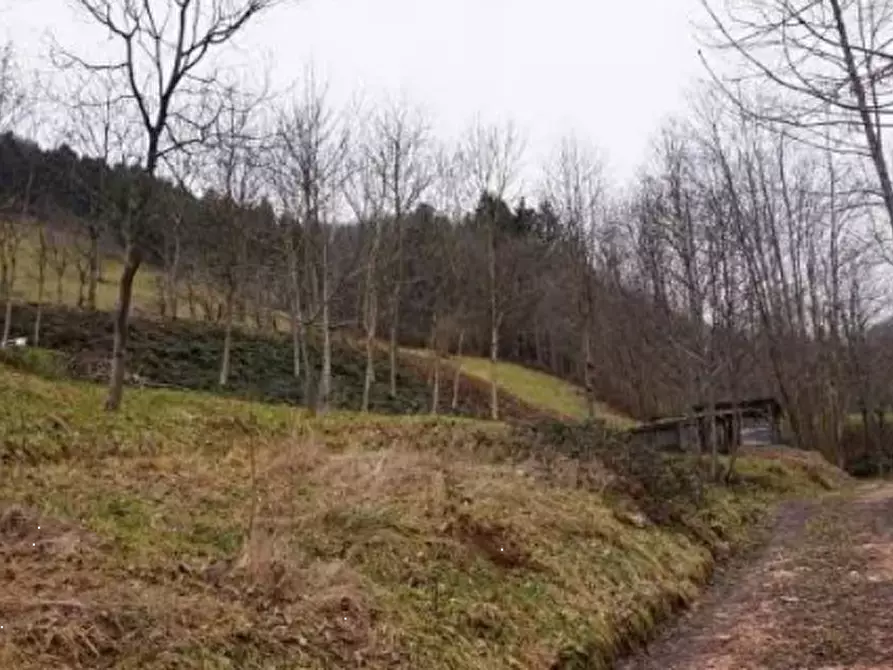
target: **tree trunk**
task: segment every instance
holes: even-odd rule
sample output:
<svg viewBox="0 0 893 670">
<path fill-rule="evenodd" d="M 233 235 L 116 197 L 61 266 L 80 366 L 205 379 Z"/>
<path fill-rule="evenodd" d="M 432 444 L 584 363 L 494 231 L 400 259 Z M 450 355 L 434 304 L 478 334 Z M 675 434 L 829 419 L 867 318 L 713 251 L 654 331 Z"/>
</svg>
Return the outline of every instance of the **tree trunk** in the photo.
<svg viewBox="0 0 893 670">
<path fill-rule="evenodd" d="M 537 365 L 541 367 L 544 365 L 544 357 L 542 349 L 542 341 L 541 330 L 537 319 L 534 325 L 534 341 L 535 357 Z"/>
<path fill-rule="evenodd" d="M 327 411 L 329 407 L 331 387 L 331 336 L 329 318 L 329 312 L 328 299 L 323 301 L 322 310 L 322 326 L 323 336 L 322 359 L 322 366 L 318 393 L 316 401 L 317 411 L 322 412 Z"/>
<path fill-rule="evenodd" d="M 491 406 L 490 411 L 492 420 L 496 421 L 499 417 L 498 392 L 497 382 L 498 370 L 499 322 L 497 307 L 496 266 L 495 235 L 494 227 L 496 222 L 491 222 L 488 231 L 488 269 L 490 289 L 490 311 L 491 319 L 490 348 Z"/>
<path fill-rule="evenodd" d="M 396 396 L 397 390 L 397 358 L 398 336 L 400 309 L 400 287 L 401 281 L 399 278 L 393 290 L 391 301 L 391 317 L 389 347 L 389 393 L 392 398 Z"/>
<path fill-rule="evenodd" d="M 126 351 L 128 336 L 128 328 L 134 279 L 142 261 L 142 252 L 135 246 L 130 244 L 126 256 L 126 260 L 120 283 L 118 305 L 114 326 L 113 346 L 108 394 L 105 404 L 106 411 L 117 411 L 120 407 L 123 395 L 123 390 L 126 368 Z"/>
<path fill-rule="evenodd" d="M 297 249 L 289 234 L 288 251 L 289 269 L 291 288 L 291 320 L 293 371 L 294 378 L 298 379 L 301 375 L 301 340 L 303 336 L 303 323 L 300 278 Z"/>
<path fill-rule="evenodd" d="M 436 416 L 438 414 L 440 389 L 440 350 L 438 346 L 437 327 L 438 329 L 438 319 L 436 309 L 432 318 L 431 350 L 433 357 L 433 370 L 431 410 L 431 414 Z"/>
<path fill-rule="evenodd" d="M 316 412 L 327 412 L 329 407 L 331 388 L 331 345 L 329 291 L 328 264 L 328 238 L 323 240 L 322 253 L 321 284 L 322 306 L 321 310 L 323 339 L 321 372 L 316 403 Z M 327 230 L 324 235 L 328 235 Z"/>
<path fill-rule="evenodd" d="M 40 336 L 42 321 L 42 317 L 43 303 L 39 298 L 36 308 L 36 311 L 32 337 L 33 342 L 32 343 L 34 347 L 38 347 L 40 343 Z"/>
<path fill-rule="evenodd" d="M 595 418 L 595 404 L 592 374 L 593 364 L 592 359 L 591 330 L 589 326 L 589 321 L 588 314 L 584 313 L 584 317 L 582 327 L 582 341 L 583 377 L 587 406 L 587 415 L 590 421 Z"/>
<path fill-rule="evenodd" d="M 554 334 L 550 328 L 547 332 L 548 339 L 549 359 L 549 367 L 553 374 L 560 374 L 560 368 L 557 348 L 555 345 L 555 341 Z"/>
<path fill-rule="evenodd" d="M 167 303 L 166 290 L 164 280 L 160 277 L 156 277 L 153 283 L 155 285 L 157 305 L 159 316 L 162 320 L 167 319 Z"/>
<path fill-rule="evenodd" d="M 499 419 L 498 390 L 498 325 L 494 319 L 491 329 L 490 358 L 490 363 L 491 419 L 495 421 Z"/>
<path fill-rule="evenodd" d="M 361 411 L 366 412 L 369 410 L 371 387 L 375 379 L 374 356 L 375 340 L 377 324 L 377 298 L 375 288 L 370 286 L 367 290 L 367 303 L 365 307 L 366 334 L 365 343 L 366 365 L 365 369 L 363 395 Z"/>
<path fill-rule="evenodd" d="M 88 279 L 88 269 L 83 267 L 82 263 L 82 259 L 79 259 L 79 263 L 76 267 L 78 272 L 78 292 L 77 305 L 78 309 L 83 309 L 85 305 L 86 299 Z"/>
<path fill-rule="evenodd" d="M 456 356 L 457 360 L 454 372 L 452 388 L 452 393 L 451 408 L 454 413 L 458 408 L 459 394 L 462 366 L 461 357 L 462 357 L 465 332 L 463 328 L 459 335 L 457 346 Z"/>
<path fill-rule="evenodd" d="M 97 307 L 97 290 L 100 274 L 99 240 L 96 231 L 91 230 L 90 235 L 89 264 L 89 280 L 87 292 L 87 308 L 91 311 L 95 311 Z"/>
<path fill-rule="evenodd" d="M 736 408 L 735 412 L 731 418 L 732 426 L 728 448 L 730 457 L 728 469 L 725 478 L 726 484 L 731 484 L 734 478 L 735 470 L 741 442 L 741 431 L 742 419 L 740 411 Z"/>
<path fill-rule="evenodd" d="M 226 301 L 225 330 L 224 346 L 219 376 L 219 386 L 224 387 L 227 385 L 230 372 L 233 322 L 234 321 L 235 293 L 234 289 L 230 288 L 228 292 Z"/>
<path fill-rule="evenodd" d="M 0 341 L 4 346 L 8 343 L 11 335 L 13 294 L 15 286 L 16 272 L 16 249 L 8 249 L 3 252 L 9 254 L 3 265 L 3 276 L 2 280 L 4 292 L 5 304 L 5 312 L 2 338 Z"/>
<path fill-rule="evenodd" d="M 191 320 L 197 320 L 197 316 L 196 301 L 193 281 L 191 277 L 187 274 L 186 283 L 186 294 L 187 304 Z"/>
<path fill-rule="evenodd" d="M 180 235 L 177 231 L 175 234 L 173 257 L 165 277 L 165 289 L 167 293 L 167 299 L 172 321 L 176 321 L 178 317 L 178 295 L 179 271 L 181 251 Z"/>
<path fill-rule="evenodd" d="M 302 327 L 299 298 L 296 298 L 292 307 L 291 323 L 293 368 L 292 372 L 295 379 L 299 379 L 301 375 L 301 349 Z"/>
<path fill-rule="evenodd" d="M 8 291 L 6 296 L 5 307 L 4 324 L 2 341 L 4 345 L 9 342 L 11 334 L 12 316 L 12 291 Z"/>
<path fill-rule="evenodd" d="M 711 481 L 717 481 L 719 477 L 719 455 L 717 433 L 717 422 L 715 401 L 711 398 L 710 404 L 707 411 L 707 438 L 708 446 L 711 457 Z"/>
<path fill-rule="evenodd" d="M 32 342 L 35 347 L 39 346 L 43 304 L 45 291 L 46 277 L 47 253 L 45 231 L 41 226 L 40 232 L 38 266 L 38 287 L 36 311 L 35 319 L 33 329 Z"/>
</svg>

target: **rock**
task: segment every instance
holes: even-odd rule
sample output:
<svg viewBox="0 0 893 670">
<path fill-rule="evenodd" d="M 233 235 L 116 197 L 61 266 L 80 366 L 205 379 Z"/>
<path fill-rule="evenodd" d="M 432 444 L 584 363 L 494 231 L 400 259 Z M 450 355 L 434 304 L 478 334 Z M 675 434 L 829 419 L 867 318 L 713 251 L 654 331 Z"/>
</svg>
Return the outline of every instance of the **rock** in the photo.
<svg viewBox="0 0 893 670">
<path fill-rule="evenodd" d="M 623 523 L 642 529 L 646 528 L 652 525 L 651 521 L 647 516 L 640 512 L 631 512 L 624 510 L 615 513 L 616 518 Z"/>
</svg>

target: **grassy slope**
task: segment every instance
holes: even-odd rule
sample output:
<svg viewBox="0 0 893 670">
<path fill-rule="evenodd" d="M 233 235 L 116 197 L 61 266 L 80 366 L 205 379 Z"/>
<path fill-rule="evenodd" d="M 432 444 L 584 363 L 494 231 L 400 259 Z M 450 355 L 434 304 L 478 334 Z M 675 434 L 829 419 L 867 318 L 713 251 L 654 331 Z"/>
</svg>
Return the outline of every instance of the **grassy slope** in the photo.
<svg viewBox="0 0 893 670">
<path fill-rule="evenodd" d="M 582 420 L 588 417 L 587 403 L 582 389 L 568 382 L 545 373 L 512 363 L 500 362 L 497 368 L 497 383 L 505 391 L 530 405 L 543 408 L 556 415 L 578 420 Z M 464 357 L 460 361 L 463 371 L 480 379 L 490 380 L 490 360 L 481 358 Z M 615 411 L 603 403 L 596 403 L 595 411 L 596 416 L 619 428 L 628 427 L 634 423 L 631 419 Z"/>
<path fill-rule="evenodd" d="M 137 318 L 132 320 L 129 348 L 130 370 L 155 384 L 218 393 L 218 368 L 223 346 L 222 327 L 188 321 L 166 322 Z M 278 402 L 303 403 L 304 381 L 293 377 L 291 340 L 284 332 L 278 335 L 241 331 L 235 334 L 230 382 L 223 394 L 231 397 Z M 74 309 L 46 306 L 43 314 L 41 345 L 64 353 L 70 363 L 68 371 L 78 379 L 103 378 L 110 343 L 112 323 L 109 313 L 91 313 Z M 378 377 L 372 388 L 371 405 L 373 411 L 389 413 L 425 413 L 429 411 L 431 392 L 424 371 L 414 359 L 402 361 L 398 373 L 398 394 L 392 398 L 389 393 L 386 356 L 379 359 Z M 365 362 L 361 350 L 350 339 L 336 338 L 333 344 L 333 404 L 339 408 L 356 409 L 360 408 Z M 461 382 L 459 414 L 469 416 L 487 416 L 488 391 L 472 378 L 466 376 Z M 21 305 L 13 311 L 14 333 L 30 333 L 36 311 L 33 306 Z M 506 398 L 506 417 L 524 418 L 542 413 L 512 398 Z M 311 342 L 311 363 L 318 369 L 320 352 L 315 343 Z M 448 396 L 446 385 L 442 396 Z"/>
<path fill-rule="evenodd" d="M 685 511 L 684 522 L 639 525 L 633 516 L 635 481 L 620 487 L 613 471 L 567 459 L 509 458 L 533 438 L 508 426 L 473 422 L 333 414 L 316 419 L 284 406 L 258 405 L 196 393 L 134 390 L 120 416 L 100 411 L 100 389 L 87 384 L 52 382 L 0 367 L 0 566 L 0 667 L 239 668 L 501 668 L 601 668 L 616 650 L 647 633 L 655 621 L 691 598 L 710 571 L 714 554 L 739 541 L 770 500 L 785 492 L 809 493 L 833 473 L 809 459 L 743 460 L 744 481 L 736 491 L 708 488 L 703 509 Z"/>
</svg>

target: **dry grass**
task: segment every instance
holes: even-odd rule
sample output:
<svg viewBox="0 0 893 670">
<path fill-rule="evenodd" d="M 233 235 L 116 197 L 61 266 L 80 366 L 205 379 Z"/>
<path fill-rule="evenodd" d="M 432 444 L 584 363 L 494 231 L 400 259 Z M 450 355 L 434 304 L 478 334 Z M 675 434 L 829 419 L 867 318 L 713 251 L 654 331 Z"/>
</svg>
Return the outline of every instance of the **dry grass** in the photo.
<svg viewBox="0 0 893 670">
<path fill-rule="evenodd" d="M 103 416 L 97 409 L 99 388 L 43 381 L 0 367 L 0 454 L 5 470 L 0 490 L 0 666 L 22 668 L 66 667 L 169 668 L 605 668 L 612 654 L 648 633 L 656 621 L 693 597 L 712 567 L 711 547 L 678 527 L 633 523 L 626 511 L 635 504 L 608 491 L 610 472 L 595 485 L 579 487 L 579 477 L 504 458 L 521 435 L 506 426 L 473 422 L 373 418 L 339 413 L 314 420 L 299 412 L 192 394 L 133 391 L 122 416 Z M 703 515 L 722 537 L 735 538 L 764 508 L 767 492 L 711 489 Z M 791 464 L 790 477 L 808 486 L 808 478 Z M 21 449 L 25 425 L 30 427 L 29 448 Z M 755 466 L 745 457 L 742 472 Z"/>
</svg>

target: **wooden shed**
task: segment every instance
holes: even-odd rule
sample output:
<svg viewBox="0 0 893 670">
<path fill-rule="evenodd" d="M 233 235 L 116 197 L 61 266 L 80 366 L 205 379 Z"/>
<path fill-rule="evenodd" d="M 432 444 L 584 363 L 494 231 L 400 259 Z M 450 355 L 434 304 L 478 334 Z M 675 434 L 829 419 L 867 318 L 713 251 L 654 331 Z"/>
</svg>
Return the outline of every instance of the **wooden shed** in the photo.
<svg viewBox="0 0 893 670">
<path fill-rule="evenodd" d="M 704 404 L 692 407 L 692 412 L 686 415 L 656 418 L 631 430 L 635 439 L 655 448 L 669 450 L 688 450 L 696 447 L 700 443 L 702 449 L 707 450 L 710 416 L 716 421 L 718 449 L 727 453 L 732 445 L 767 445 L 778 444 L 781 440 L 781 405 L 773 398 L 756 398 L 737 402 L 725 401 L 716 403 L 711 413 Z"/>
</svg>

